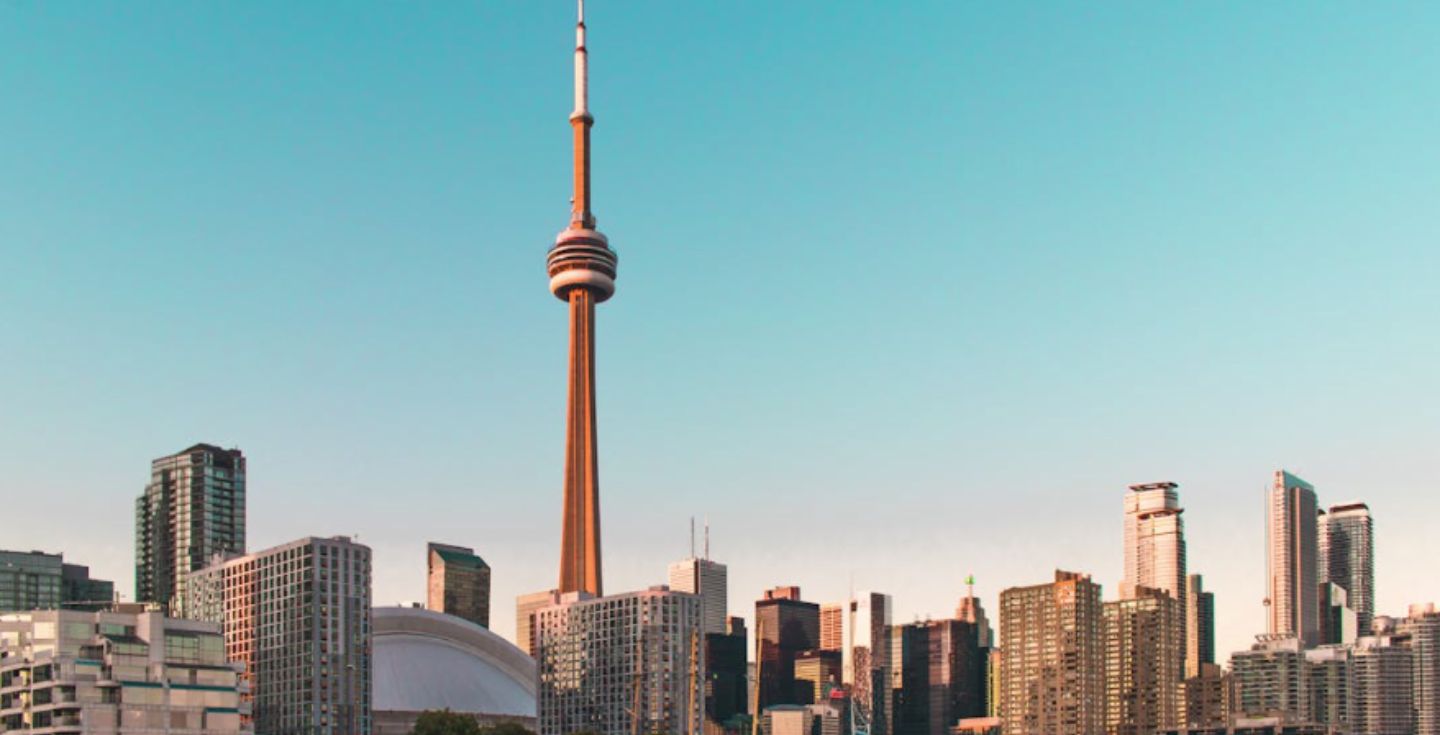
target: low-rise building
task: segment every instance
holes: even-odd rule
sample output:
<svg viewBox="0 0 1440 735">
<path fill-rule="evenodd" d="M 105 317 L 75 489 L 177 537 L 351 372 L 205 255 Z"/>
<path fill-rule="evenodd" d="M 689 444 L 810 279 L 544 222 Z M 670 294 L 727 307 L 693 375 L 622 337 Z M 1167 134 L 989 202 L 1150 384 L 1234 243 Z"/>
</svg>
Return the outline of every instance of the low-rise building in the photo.
<svg viewBox="0 0 1440 735">
<path fill-rule="evenodd" d="M 120 735 L 164 733 L 171 735 L 217 735 L 250 732 L 242 723 L 240 665 L 227 662 L 219 626 L 205 622 L 169 619 L 157 612 L 55 611 L 0 614 L 0 733 L 9 731 Z"/>
</svg>

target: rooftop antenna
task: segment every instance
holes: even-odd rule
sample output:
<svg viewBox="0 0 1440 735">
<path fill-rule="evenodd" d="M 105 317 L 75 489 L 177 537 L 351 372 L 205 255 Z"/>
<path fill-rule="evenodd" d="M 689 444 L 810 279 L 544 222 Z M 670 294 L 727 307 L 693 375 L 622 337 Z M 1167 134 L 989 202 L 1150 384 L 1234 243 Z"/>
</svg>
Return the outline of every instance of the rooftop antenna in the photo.
<svg viewBox="0 0 1440 735">
<path fill-rule="evenodd" d="M 692 515 L 690 518 L 690 558 L 694 560 L 696 551 L 695 524 L 695 520 Z M 583 0 L 582 1 L 582 9 L 583 7 Z"/>
<path fill-rule="evenodd" d="M 710 560 L 710 539 L 708 517 L 707 515 L 704 522 L 704 557 L 707 561 Z"/>
</svg>

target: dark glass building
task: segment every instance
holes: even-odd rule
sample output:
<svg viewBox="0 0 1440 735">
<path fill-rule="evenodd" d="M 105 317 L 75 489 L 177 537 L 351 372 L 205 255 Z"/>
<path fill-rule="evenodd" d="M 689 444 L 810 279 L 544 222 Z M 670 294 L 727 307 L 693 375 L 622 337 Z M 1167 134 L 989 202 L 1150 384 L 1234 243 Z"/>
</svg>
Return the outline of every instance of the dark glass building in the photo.
<svg viewBox="0 0 1440 735">
<path fill-rule="evenodd" d="M 759 651 L 757 665 L 759 712 L 770 706 L 780 704 L 807 704 L 811 689 L 807 681 L 803 687 L 797 685 L 795 674 L 795 659 L 803 652 L 819 648 L 819 604 L 801 601 L 799 587 L 790 586 L 765 591 L 765 597 L 756 603 L 757 644 Z"/>
<path fill-rule="evenodd" d="M 456 616 L 487 628 L 489 624 L 491 582 L 491 567 L 470 548 L 429 542 L 427 546 L 427 609 Z"/>
<path fill-rule="evenodd" d="M 893 732 L 897 735 L 946 735 L 960 718 L 984 717 L 986 713 L 986 680 L 988 649 L 979 646 L 979 631 L 975 623 L 957 620 L 939 620 L 892 627 L 891 645 L 894 669 L 898 674 L 898 685 L 892 689 Z"/>
<path fill-rule="evenodd" d="M 711 633 L 705 636 L 707 677 L 705 688 L 705 712 L 707 721 L 723 726 L 748 713 L 747 693 L 747 634 L 743 618 L 731 616 L 728 620 L 727 632 L 722 634 Z"/>
</svg>

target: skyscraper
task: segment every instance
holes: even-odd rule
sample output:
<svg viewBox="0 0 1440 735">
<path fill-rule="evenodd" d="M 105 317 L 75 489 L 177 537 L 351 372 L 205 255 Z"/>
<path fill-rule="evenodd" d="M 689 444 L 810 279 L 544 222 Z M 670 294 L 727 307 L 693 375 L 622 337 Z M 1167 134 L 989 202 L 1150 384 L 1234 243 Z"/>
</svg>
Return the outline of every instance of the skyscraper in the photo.
<svg viewBox="0 0 1440 735">
<path fill-rule="evenodd" d="M 487 563 L 470 548 L 436 543 L 427 543 L 427 609 L 456 616 L 484 627 L 489 628 L 491 570 Z"/>
<path fill-rule="evenodd" d="M 1368 506 L 1364 502 L 1332 506 L 1319 522 L 1324 528 L 1317 534 L 1320 540 L 1318 572 L 1321 584 L 1332 583 L 1345 590 L 1348 608 L 1355 612 L 1357 628 L 1361 635 L 1368 635 L 1374 612 L 1374 574 L 1373 523 Z"/>
<path fill-rule="evenodd" d="M 728 613 L 727 569 L 725 565 L 708 559 L 692 557 L 670 564 L 668 571 L 669 585 L 673 590 L 697 595 L 701 599 L 703 632 L 707 634 L 722 634 L 726 632 Z"/>
<path fill-rule="evenodd" d="M 822 605 L 820 609 L 820 649 L 839 652 L 844 649 L 844 620 L 848 605 L 844 603 L 832 603 Z"/>
<path fill-rule="evenodd" d="M 254 553 L 224 560 L 190 574 L 185 609 L 188 617 L 222 624 L 227 660 L 243 662 L 254 729 L 260 733 L 302 733 L 318 735 L 368 735 L 371 730 L 372 635 L 371 624 L 371 549 L 345 537 L 323 538 L 309 537 Z"/>
<path fill-rule="evenodd" d="M 978 644 L 979 636 L 976 625 L 971 622 L 951 619 L 892 626 L 891 631 L 892 666 L 899 670 L 890 678 L 896 685 L 892 691 L 893 735 L 948 735 L 950 728 L 961 718 L 983 717 L 986 712 L 986 671 L 988 664 L 986 650 Z"/>
<path fill-rule="evenodd" d="M 746 627 L 743 617 L 728 617 L 726 634 L 706 634 L 705 664 L 707 676 L 705 684 L 705 712 L 707 723 L 714 723 L 722 726 L 748 711 L 748 644 Z"/>
<path fill-rule="evenodd" d="M 1132 590 L 1135 597 L 1104 603 L 1106 675 L 1106 732 L 1112 735 L 1147 735 L 1176 727 L 1176 720 L 1183 707 L 1180 689 L 1182 640 L 1178 626 L 1180 618 L 1178 601 L 1163 591 L 1141 586 Z"/>
<path fill-rule="evenodd" d="M 795 660 L 801 653 L 819 647 L 819 605 L 801 600 L 799 587 L 789 586 L 767 590 L 763 599 L 756 602 L 756 640 L 759 651 L 757 659 L 759 710 L 778 704 L 807 704 L 806 695 L 809 690 L 797 686 L 795 675 Z"/>
<path fill-rule="evenodd" d="M 608 239 L 598 231 L 591 206 L 590 131 L 594 119 L 588 110 L 588 61 L 583 0 L 579 0 L 579 19 L 576 32 L 574 109 L 570 116 L 573 133 L 574 174 L 571 218 L 568 227 L 559 234 L 547 257 L 550 291 L 569 305 L 569 385 L 563 522 L 559 588 L 561 592 L 583 591 L 599 597 L 602 593 L 600 519 L 595 390 L 595 307 L 614 293 L 617 256 L 608 246 Z"/>
<path fill-rule="evenodd" d="M 1317 501 L 1314 486 L 1284 470 L 1277 470 L 1268 496 L 1267 509 L 1268 633 L 1273 636 L 1293 636 L 1299 638 L 1303 646 L 1312 646 L 1319 640 L 1319 594 L 1317 520 Z"/>
<path fill-rule="evenodd" d="M 1101 588 L 1087 575 L 1056 570 L 1054 583 L 1005 589 L 1000 596 L 1001 659 L 1000 714 L 1006 735 L 1101 735 L 1105 726 L 1105 690 Z"/>
<path fill-rule="evenodd" d="M 246 541 L 246 459 L 238 448 L 229 450 L 203 443 L 151 462 L 151 481 L 136 503 L 136 602 L 155 602 L 176 611 L 185 601 L 186 574 L 208 565 L 216 554 L 243 554 Z"/>
<path fill-rule="evenodd" d="M 974 595 L 974 585 L 975 579 L 973 575 L 968 575 L 966 579 L 967 593 L 958 603 L 954 619 L 965 621 L 974 624 L 976 628 L 978 643 L 981 647 L 990 648 L 994 646 L 993 633 L 980 599 Z"/>
<path fill-rule="evenodd" d="M 892 597 L 883 593 L 867 591 L 856 593 L 846 605 L 842 621 L 842 675 L 844 683 L 850 685 L 858 728 L 875 735 L 889 735 L 891 731 L 888 717 L 891 703 L 890 690 L 891 649 Z"/>
<path fill-rule="evenodd" d="M 704 668 L 700 601 L 698 597 L 661 588 L 597 598 L 583 592 L 565 593 L 558 604 L 538 609 L 535 614 L 535 639 L 539 681 L 538 717 L 539 735 L 570 735 L 581 731 L 603 735 L 632 735 L 636 733 L 699 733 L 702 727 L 703 688 L 701 678 Z"/>
<path fill-rule="evenodd" d="M 1204 590 L 1202 574 L 1190 574 L 1187 579 L 1186 605 L 1185 646 L 1185 677 L 1190 678 L 1198 676 L 1203 665 L 1215 663 L 1215 629 L 1214 594 Z"/>
<path fill-rule="evenodd" d="M 1142 587 L 1158 590 L 1175 598 L 1178 604 L 1174 609 L 1181 642 L 1187 641 L 1188 610 L 1187 550 L 1184 534 L 1183 510 L 1178 502 L 1178 484 L 1173 481 L 1131 485 L 1124 499 L 1125 522 L 1124 531 L 1124 550 L 1125 572 L 1120 588 L 1121 599 L 1138 598 L 1137 588 Z M 1182 668 L 1175 672 L 1178 681 L 1184 674 L 1186 649 L 1180 650 Z"/>
</svg>

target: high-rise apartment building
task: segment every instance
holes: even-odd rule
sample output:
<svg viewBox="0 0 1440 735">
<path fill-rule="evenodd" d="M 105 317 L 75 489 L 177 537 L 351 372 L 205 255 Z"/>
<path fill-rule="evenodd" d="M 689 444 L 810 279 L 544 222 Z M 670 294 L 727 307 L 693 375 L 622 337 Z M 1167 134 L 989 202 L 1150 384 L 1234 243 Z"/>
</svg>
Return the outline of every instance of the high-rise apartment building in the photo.
<svg viewBox="0 0 1440 735">
<path fill-rule="evenodd" d="M 1371 621 L 1374 616 L 1374 571 L 1373 522 L 1368 506 L 1362 502 L 1330 506 L 1329 512 L 1320 517 L 1318 571 L 1320 584 L 1332 583 L 1346 591 L 1347 607 L 1356 614 L 1356 626 L 1361 635 L 1369 635 Z"/>
<path fill-rule="evenodd" d="M 534 622 L 534 615 L 539 609 L 556 604 L 560 601 L 560 590 L 551 590 L 522 594 L 516 598 L 516 629 L 515 644 L 532 657 L 535 655 Z"/>
<path fill-rule="evenodd" d="M 800 600 L 800 587 L 788 586 L 767 590 L 763 599 L 756 602 L 756 626 L 758 681 L 758 700 L 760 710 L 775 704 L 808 704 L 807 698 L 808 690 L 798 686 L 795 677 L 795 660 L 803 652 L 819 647 L 819 608 L 817 604 Z"/>
<path fill-rule="evenodd" d="M 1139 586 L 1131 590 L 1135 597 L 1104 603 L 1106 706 L 1106 732 L 1110 735 L 1148 735 L 1175 727 L 1184 702 L 1180 699 L 1182 638 L 1179 628 L 1179 603 L 1165 591 Z"/>
<path fill-rule="evenodd" d="M 470 548 L 431 542 L 427 546 L 427 609 L 452 615 L 489 628 L 491 573 L 489 565 Z"/>
<path fill-rule="evenodd" d="M 1440 614 L 1433 603 L 1410 605 L 1408 617 L 1400 624 L 1400 632 L 1409 637 L 1409 644 L 1412 650 L 1413 674 L 1413 699 L 1416 715 L 1416 735 L 1440 735 Z"/>
<path fill-rule="evenodd" d="M 243 662 L 256 733 L 304 733 L 308 735 L 368 735 L 371 731 L 372 634 L 371 549 L 344 537 L 322 538 L 309 537 L 258 552 L 222 560 L 189 575 L 185 610 L 190 617 L 222 624 L 228 660 Z"/>
<path fill-rule="evenodd" d="M 703 632 L 707 634 L 722 634 L 726 632 L 728 613 L 728 586 L 726 565 L 704 558 L 692 557 L 670 564 L 668 571 L 669 585 L 672 590 L 696 595 L 701 599 Z"/>
<path fill-rule="evenodd" d="M 1305 647 L 1313 645 L 1319 641 L 1319 587 L 1318 562 L 1317 497 L 1313 486 L 1284 470 L 1277 470 L 1269 493 L 1267 507 L 1267 528 L 1268 612 L 1267 631 L 1270 636 L 1297 636 Z"/>
<path fill-rule="evenodd" d="M 178 453 L 152 461 L 150 483 L 136 501 L 136 602 L 154 602 L 179 613 L 185 599 L 186 575 L 209 564 L 215 555 L 244 553 L 246 540 L 246 459 L 238 448 L 229 450 L 207 444 L 196 444 Z"/>
<path fill-rule="evenodd" d="M 1098 735 L 1105 730 L 1105 690 L 1101 588 L 1087 575 L 1057 570 L 1054 583 L 1006 589 L 1000 594 L 1001 676 L 999 712 L 1006 735 Z"/>
<path fill-rule="evenodd" d="M 0 615 L 0 732 L 107 734 L 171 733 L 175 735 L 217 735 L 251 732 L 242 724 L 238 666 L 227 662 L 219 627 L 210 623 L 165 618 L 158 612 L 135 613 L 50 610 Z"/>
<path fill-rule="evenodd" d="M 1273 718 L 1285 723 L 1307 722 L 1309 713 L 1305 682 L 1305 657 L 1298 638 L 1286 636 L 1262 639 L 1246 651 L 1234 653 L 1231 657 L 1232 676 L 1234 691 L 1232 705 L 1236 717 L 1254 719 Z"/>
<path fill-rule="evenodd" d="M 891 596 L 883 593 L 867 591 L 856 593 L 847 603 L 842 603 L 841 626 L 839 649 L 842 653 L 842 676 L 844 683 L 850 686 L 857 728 L 873 735 L 888 735 L 890 731 L 888 716 L 890 705 L 891 636 L 890 629 L 893 620 Z"/>
<path fill-rule="evenodd" d="M 975 623 L 952 619 L 893 626 L 891 630 L 892 672 L 892 732 L 896 735 L 948 735 L 950 728 L 963 718 L 983 717 L 986 713 L 986 690 L 987 650 L 978 645 L 979 635 Z"/>
<path fill-rule="evenodd" d="M 60 609 L 96 610 L 108 607 L 114 600 L 114 582 L 89 577 L 89 567 L 65 563 L 62 554 L 49 554 L 38 551 L 23 552 L 13 551 L 0 551 L 0 612 Z"/>
<path fill-rule="evenodd" d="M 1186 603 L 1185 648 L 1185 658 L 1186 678 L 1198 676 L 1203 664 L 1215 664 L 1215 629 L 1214 594 L 1204 590 L 1202 574 L 1190 574 L 1187 579 Z"/>
<path fill-rule="evenodd" d="M 587 731 L 601 735 L 632 735 L 636 733 L 700 733 L 702 726 L 704 653 L 700 598 L 661 587 L 644 591 L 596 598 L 584 593 L 563 593 L 560 603 L 542 608 L 535 613 L 536 656 L 539 674 L 538 717 L 539 735 L 567 735 Z"/>
<path fill-rule="evenodd" d="M 1411 735 L 1415 732 L 1414 663 L 1410 641 L 1397 638 L 1396 625 L 1388 618 L 1376 619 L 1375 635 L 1363 636 L 1354 645 L 1351 657 L 1352 683 L 1350 717 L 1350 731 L 1367 735 Z"/>
</svg>

